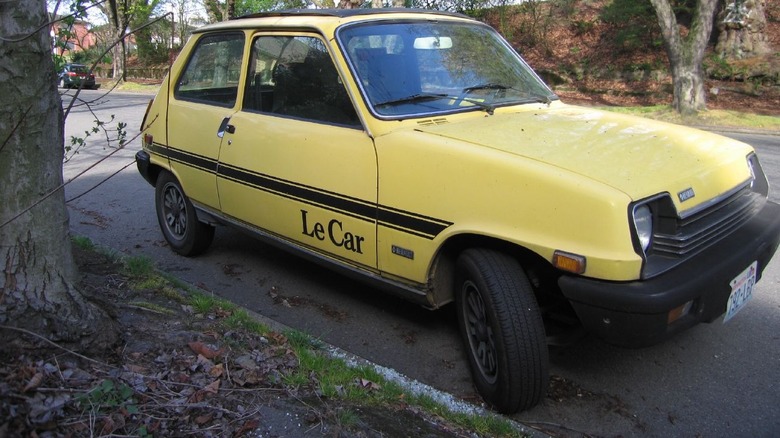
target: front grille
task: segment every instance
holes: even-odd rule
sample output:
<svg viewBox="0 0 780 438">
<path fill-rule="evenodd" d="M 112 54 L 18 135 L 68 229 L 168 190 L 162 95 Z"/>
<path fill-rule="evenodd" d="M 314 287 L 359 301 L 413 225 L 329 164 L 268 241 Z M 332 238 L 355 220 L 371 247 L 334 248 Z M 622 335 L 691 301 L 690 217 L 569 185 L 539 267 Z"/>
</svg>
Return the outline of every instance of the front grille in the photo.
<svg viewBox="0 0 780 438">
<path fill-rule="evenodd" d="M 677 266 L 725 238 L 749 221 L 766 205 L 769 188 L 766 177 L 755 153 L 751 153 L 747 158 L 752 178 L 733 190 L 694 209 L 679 215 L 669 195 L 659 196 L 647 203 L 653 212 L 654 231 L 650 246 L 645 253 L 645 261 L 642 272 L 642 279 L 651 278 Z"/>
<path fill-rule="evenodd" d="M 751 219 L 762 207 L 766 201 L 766 196 L 747 184 L 738 190 L 724 197 L 708 207 L 687 216 L 679 217 L 676 214 L 669 198 L 662 198 L 655 204 L 656 212 L 655 220 L 656 224 L 651 244 L 648 249 L 641 278 L 648 279 L 673 268 L 726 237 Z"/>
<path fill-rule="evenodd" d="M 765 199 L 761 194 L 751 191 L 748 186 L 713 206 L 684 219 L 676 219 L 673 233 L 661 232 L 654 233 L 652 244 L 649 254 L 678 258 L 685 258 L 706 248 L 729 234 L 751 218 L 761 207 Z"/>
</svg>

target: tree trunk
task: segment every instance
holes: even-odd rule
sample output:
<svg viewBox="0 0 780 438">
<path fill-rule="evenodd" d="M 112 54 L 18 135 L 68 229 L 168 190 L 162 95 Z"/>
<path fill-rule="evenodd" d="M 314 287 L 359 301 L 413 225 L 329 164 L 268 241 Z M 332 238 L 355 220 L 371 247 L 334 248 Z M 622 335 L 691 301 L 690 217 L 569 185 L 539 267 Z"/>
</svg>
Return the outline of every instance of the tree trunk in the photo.
<svg viewBox="0 0 780 438">
<path fill-rule="evenodd" d="M 203 0 L 203 5 L 207 13 L 209 23 L 214 23 L 222 21 L 227 21 L 235 17 L 235 0 L 227 0 L 223 3 L 217 0 Z"/>
<path fill-rule="evenodd" d="M 361 1 L 362 0 L 340 0 L 338 5 L 338 9 L 355 9 L 360 7 Z"/>
<path fill-rule="evenodd" d="M 107 0 L 109 1 L 96 5 L 107 18 L 108 22 L 109 34 L 113 40 L 108 43 L 118 42 L 112 49 L 112 64 L 113 70 L 112 79 L 117 79 L 126 80 L 126 74 L 125 70 L 126 64 L 126 48 L 125 33 L 128 27 L 127 10 L 128 6 L 126 0 Z"/>
<path fill-rule="evenodd" d="M 662 33 L 667 53 L 671 66 L 674 92 L 673 107 L 679 112 L 686 115 L 693 114 L 706 109 L 706 97 L 702 64 L 704 53 L 712 30 L 715 8 L 719 0 L 697 0 L 692 23 L 684 38 L 681 34 L 680 28 L 673 10 L 668 0 L 650 0 L 655 10 Z"/>
<path fill-rule="evenodd" d="M 215 23 L 222 20 L 218 18 L 219 12 L 219 6 L 215 0 L 203 0 L 203 4 L 205 11 L 206 9 L 208 23 Z"/>
<path fill-rule="evenodd" d="M 673 86 L 673 107 L 682 114 L 686 115 L 690 115 L 706 109 L 706 93 L 701 61 L 696 61 L 689 56 L 684 56 L 680 61 L 674 64 L 672 68 Z"/>
<path fill-rule="evenodd" d="M 225 21 L 235 18 L 235 0 L 227 0 L 226 3 L 226 10 L 225 17 L 222 19 Z"/>
<path fill-rule="evenodd" d="M 717 25 L 719 31 L 716 52 L 722 57 L 728 60 L 735 60 L 764 55 L 770 52 L 766 31 L 767 24 L 764 0 L 732 0 L 727 2 L 718 16 Z"/>
<path fill-rule="evenodd" d="M 0 29 L 4 40 L 0 41 L 0 91 L 4 104 L 0 116 L 0 274 L 0 324 L 27 329 L 54 341 L 63 342 L 82 348 L 95 341 L 94 347 L 104 347 L 114 342 L 116 337 L 111 320 L 101 311 L 89 303 L 73 286 L 77 275 L 70 248 L 68 218 L 62 189 L 63 131 L 63 114 L 53 65 L 48 27 L 41 25 L 47 22 L 44 0 L 24 2 L 0 2 Z M 15 334 L 3 333 L 0 351 L 7 351 L 6 346 L 25 338 Z M 56 191 L 54 195 L 44 199 L 51 191 Z"/>
</svg>

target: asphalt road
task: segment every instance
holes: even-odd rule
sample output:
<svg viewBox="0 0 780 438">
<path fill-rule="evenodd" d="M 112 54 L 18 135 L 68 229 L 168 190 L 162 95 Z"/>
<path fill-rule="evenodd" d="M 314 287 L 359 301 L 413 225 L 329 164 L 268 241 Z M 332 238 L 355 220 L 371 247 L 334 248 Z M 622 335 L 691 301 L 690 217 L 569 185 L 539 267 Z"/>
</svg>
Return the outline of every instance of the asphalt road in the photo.
<svg viewBox="0 0 780 438">
<path fill-rule="evenodd" d="M 215 243 L 205 255 L 190 260 L 176 255 L 166 247 L 155 218 L 152 188 L 138 174 L 132 160 L 141 143 L 138 138 L 67 186 L 67 200 L 84 193 L 118 170 L 118 174 L 88 193 L 69 202 L 72 232 L 125 254 L 150 256 L 164 270 L 215 294 L 358 355 L 461 397 L 476 401 L 451 309 L 430 312 L 386 295 L 256 241 L 239 232 L 223 228 L 217 229 Z M 572 347 L 551 349 L 551 369 L 554 392 L 540 406 L 512 417 L 525 424 L 546 428 L 556 436 L 745 437 L 780 437 L 780 270 L 780 256 L 776 256 L 754 293 L 753 301 L 730 322 L 700 325 L 661 345 L 637 350 L 621 349 L 587 338 Z M 113 94 L 93 105 L 93 111 L 106 121 L 113 114 L 117 120 L 127 123 L 130 136 L 136 135 L 150 95 Z M 780 136 L 728 134 L 754 145 L 774 187 L 780 187 Z M 66 181 L 113 151 L 102 134 L 89 137 L 89 144 L 64 165 Z M 66 121 L 66 143 L 70 135 L 78 135 L 93 126 L 94 115 L 83 106 L 74 108 Z M 94 99 L 102 92 L 84 91 L 81 98 Z M 780 188 L 770 196 L 780 203 Z"/>
</svg>

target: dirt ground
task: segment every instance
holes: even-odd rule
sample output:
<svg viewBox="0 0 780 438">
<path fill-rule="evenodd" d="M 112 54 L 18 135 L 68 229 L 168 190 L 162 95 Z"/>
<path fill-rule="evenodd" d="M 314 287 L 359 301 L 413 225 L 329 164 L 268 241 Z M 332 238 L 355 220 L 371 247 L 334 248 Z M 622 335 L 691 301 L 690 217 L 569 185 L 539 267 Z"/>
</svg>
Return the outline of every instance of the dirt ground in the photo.
<svg viewBox="0 0 780 438">
<path fill-rule="evenodd" d="M 82 278 L 79 287 L 86 295 L 99 298 L 100 303 L 119 323 L 122 341 L 114 350 L 96 357 L 87 357 L 41 340 L 33 334 L 0 330 L 4 339 L 0 346 L 0 437 L 186 436 L 215 437 L 289 437 L 310 436 L 355 437 L 411 436 L 428 437 L 466 437 L 474 434 L 402 402 L 357 404 L 325 397 L 319 393 L 316 376 L 310 376 L 307 383 L 294 386 L 285 383 L 285 377 L 295 372 L 299 363 L 288 339 L 280 333 L 270 332 L 263 336 L 228 327 L 221 322 L 231 314 L 229 310 L 218 309 L 208 314 L 199 314 L 170 293 L 161 293 L 159 289 L 137 289 L 119 264 L 103 254 L 74 247 Z M 374 390 L 371 382 L 354 382 L 365 391 Z"/>
<path fill-rule="evenodd" d="M 667 90 L 672 86 L 668 85 L 647 82 L 634 84 L 634 90 L 642 89 L 642 93 L 636 94 L 619 90 L 626 87 L 625 83 L 614 83 L 614 81 L 593 81 L 587 86 L 608 91 L 600 92 L 591 92 L 573 87 L 557 87 L 555 91 L 563 102 L 572 104 L 606 106 L 640 106 L 671 105 L 673 94 Z M 707 84 L 707 110 L 726 110 L 780 117 L 780 86 L 770 85 L 757 87 L 753 85 L 735 81 L 719 81 L 709 80 Z"/>
</svg>

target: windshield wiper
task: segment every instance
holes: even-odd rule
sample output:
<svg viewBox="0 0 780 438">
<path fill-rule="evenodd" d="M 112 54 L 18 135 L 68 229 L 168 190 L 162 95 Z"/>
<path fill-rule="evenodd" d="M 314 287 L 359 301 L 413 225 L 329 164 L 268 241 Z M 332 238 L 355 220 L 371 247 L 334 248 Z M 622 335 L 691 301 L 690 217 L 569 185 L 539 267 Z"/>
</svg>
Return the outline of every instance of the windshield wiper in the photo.
<svg viewBox="0 0 780 438">
<path fill-rule="evenodd" d="M 552 102 L 552 99 L 548 96 L 542 96 L 534 95 L 522 100 L 523 102 L 530 103 L 539 103 L 544 104 L 549 106 Z"/>
<path fill-rule="evenodd" d="M 424 101 L 437 100 L 452 97 L 446 94 L 432 93 L 420 93 L 397 99 L 394 99 L 375 104 L 376 107 L 392 106 L 409 103 L 424 102 Z"/>
<path fill-rule="evenodd" d="M 458 101 L 464 101 L 472 104 L 484 110 L 489 114 L 492 115 L 495 109 L 494 106 L 487 104 L 483 102 L 468 98 L 455 96 L 441 93 L 420 93 L 402 98 L 390 100 L 375 104 L 375 107 L 392 106 L 410 103 L 422 102 L 443 99 L 450 99 Z"/>
<path fill-rule="evenodd" d="M 494 115 L 493 114 L 495 110 L 495 106 L 470 98 L 463 97 L 461 98 L 455 98 L 469 103 L 470 103 L 484 110 L 490 115 Z"/>
<path fill-rule="evenodd" d="M 461 91 L 464 93 L 469 93 L 474 91 L 483 90 L 502 90 L 513 89 L 513 87 L 495 83 L 485 83 L 487 84 L 482 84 L 465 88 Z"/>
</svg>

